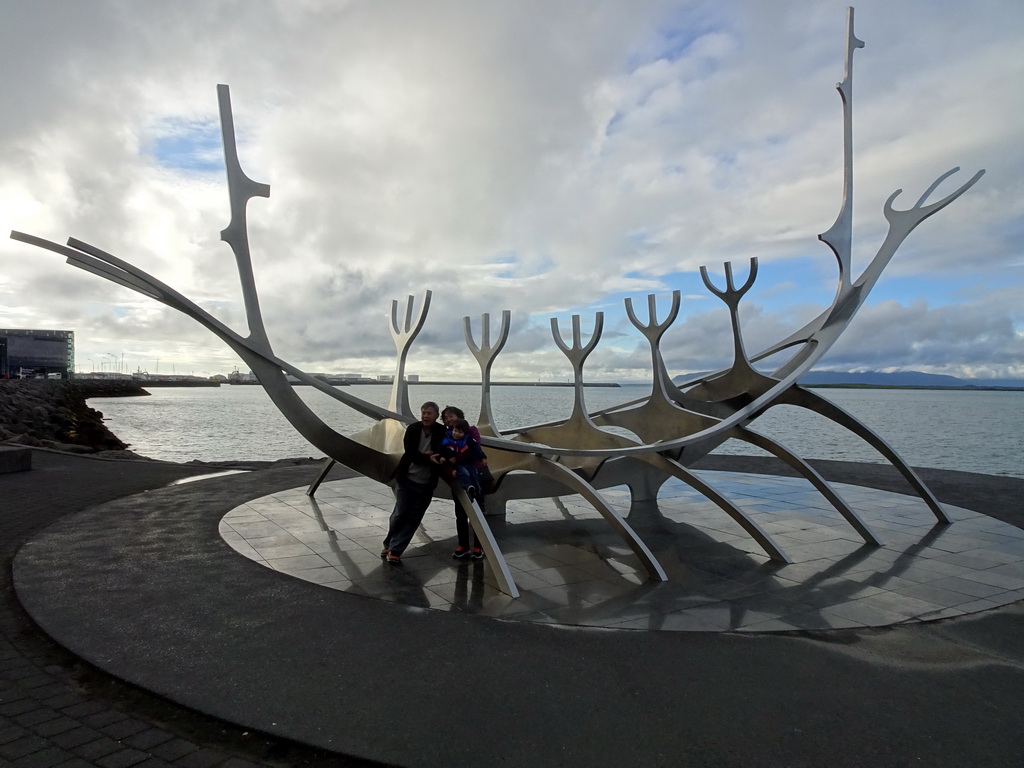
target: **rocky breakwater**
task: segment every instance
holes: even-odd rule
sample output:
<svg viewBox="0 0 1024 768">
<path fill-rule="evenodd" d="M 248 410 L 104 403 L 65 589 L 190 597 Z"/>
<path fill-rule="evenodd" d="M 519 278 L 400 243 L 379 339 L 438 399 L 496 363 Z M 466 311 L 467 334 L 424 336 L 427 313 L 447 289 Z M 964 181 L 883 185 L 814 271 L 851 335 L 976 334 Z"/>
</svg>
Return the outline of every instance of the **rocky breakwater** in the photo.
<svg viewBox="0 0 1024 768">
<path fill-rule="evenodd" d="M 149 394 L 137 382 L 85 380 L 80 381 L 27 379 L 23 380 L 0 380 L 0 443 L 5 444 L 48 448 L 72 452 L 92 454 L 113 451 L 124 457 L 135 456 L 126 450 L 127 446 L 103 424 L 102 413 L 88 406 L 86 400 L 91 397 L 144 396 Z"/>
</svg>

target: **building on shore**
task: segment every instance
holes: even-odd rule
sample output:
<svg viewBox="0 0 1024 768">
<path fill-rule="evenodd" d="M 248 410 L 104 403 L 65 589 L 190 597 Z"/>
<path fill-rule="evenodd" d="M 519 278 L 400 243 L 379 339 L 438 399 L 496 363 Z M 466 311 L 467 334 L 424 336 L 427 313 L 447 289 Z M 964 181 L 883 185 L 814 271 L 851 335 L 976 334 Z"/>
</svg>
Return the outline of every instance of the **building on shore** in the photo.
<svg viewBox="0 0 1024 768">
<path fill-rule="evenodd" d="M 0 378 L 17 378 L 58 377 L 64 379 L 70 379 L 74 370 L 74 331 L 64 330 L 0 329 Z"/>
<path fill-rule="evenodd" d="M 76 374 L 74 378 L 78 380 L 109 381 L 130 381 L 134 378 L 131 374 L 114 371 L 92 371 L 88 372 L 80 372 Z"/>
</svg>

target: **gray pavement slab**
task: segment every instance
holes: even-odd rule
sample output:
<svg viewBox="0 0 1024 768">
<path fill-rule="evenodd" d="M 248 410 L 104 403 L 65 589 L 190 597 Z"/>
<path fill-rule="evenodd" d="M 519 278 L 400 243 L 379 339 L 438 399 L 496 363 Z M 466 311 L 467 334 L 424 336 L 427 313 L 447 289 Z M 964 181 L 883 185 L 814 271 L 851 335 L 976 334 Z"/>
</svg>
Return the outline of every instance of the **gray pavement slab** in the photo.
<svg viewBox="0 0 1024 768">
<path fill-rule="evenodd" d="M 57 522 L 23 548 L 14 567 L 19 596 L 42 627 L 63 645 L 112 674 L 207 714 L 263 732 L 348 754 L 398 765 L 839 765 L 1019 765 L 1024 665 L 1019 643 L 1024 617 L 1019 603 L 972 616 L 894 628 L 791 632 L 787 634 L 624 631 L 563 627 L 428 610 L 348 594 L 262 567 L 234 552 L 218 534 L 219 519 L 241 501 L 300 484 L 301 471 L 292 468 L 216 479 L 114 499 Z M 941 500 L 1020 525 L 1023 480 L 938 472 L 928 481 Z M 827 462 L 817 465 L 832 479 L 900 490 L 900 481 L 883 468 Z M 711 467 L 759 471 L 758 462 L 717 460 Z"/>
</svg>

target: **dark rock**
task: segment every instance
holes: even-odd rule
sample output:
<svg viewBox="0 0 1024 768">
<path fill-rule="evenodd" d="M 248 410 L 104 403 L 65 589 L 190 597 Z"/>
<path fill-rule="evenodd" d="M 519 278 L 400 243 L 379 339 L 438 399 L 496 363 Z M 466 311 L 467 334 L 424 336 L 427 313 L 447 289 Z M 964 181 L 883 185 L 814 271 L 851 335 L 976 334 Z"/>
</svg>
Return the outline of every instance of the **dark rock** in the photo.
<svg viewBox="0 0 1024 768">
<path fill-rule="evenodd" d="M 42 442 L 37 438 L 29 434 L 22 432 L 7 440 L 6 443 L 12 445 L 19 445 L 37 447 L 42 447 Z"/>
<path fill-rule="evenodd" d="M 102 414 L 85 404 L 88 397 L 136 396 L 148 394 L 137 382 L 127 381 L 0 380 L 0 436 L 7 443 L 37 447 L 45 446 L 61 450 L 79 452 L 122 451 L 128 447 L 109 430 L 103 422 Z"/>
<path fill-rule="evenodd" d="M 96 457 L 121 460 L 145 461 L 149 462 L 154 460 L 129 450 L 102 450 L 94 454 Z"/>
<path fill-rule="evenodd" d="M 40 441 L 43 447 L 64 452 L 81 454 L 94 453 L 94 449 L 88 446 L 66 443 L 45 439 Z"/>
</svg>

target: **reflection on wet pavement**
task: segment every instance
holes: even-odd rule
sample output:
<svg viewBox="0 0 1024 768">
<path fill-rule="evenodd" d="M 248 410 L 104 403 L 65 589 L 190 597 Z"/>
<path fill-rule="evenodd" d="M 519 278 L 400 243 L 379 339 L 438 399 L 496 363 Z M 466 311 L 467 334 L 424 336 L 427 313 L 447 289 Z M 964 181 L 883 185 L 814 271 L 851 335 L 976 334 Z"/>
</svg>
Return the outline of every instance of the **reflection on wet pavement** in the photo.
<svg viewBox="0 0 1024 768">
<path fill-rule="evenodd" d="M 631 506 L 626 487 L 604 490 L 602 495 L 623 514 L 665 568 L 669 582 L 652 582 L 627 546 L 580 496 L 509 502 L 507 516 L 487 518 L 523 595 L 513 600 L 499 591 L 486 561 L 455 561 L 449 556 L 456 543 L 452 502 L 435 499 L 399 567 L 382 563 L 379 553 L 394 501 L 389 488 L 362 478 L 325 483 L 311 500 L 301 487 L 254 500 L 232 510 L 220 521 L 221 536 L 238 552 L 270 568 L 332 589 L 427 609 L 465 612 L 502 619 L 607 628 L 685 631 L 779 631 L 875 626 L 964 615 L 1024 599 L 1024 530 L 960 508 L 943 505 L 954 524 L 940 527 L 924 503 L 915 497 L 841 484 L 834 487 L 882 539 L 883 547 L 868 546 L 827 501 L 802 479 L 719 472 L 699 472 L 753 517 L 793 558 L 793 564 L 772 563 L 732 518 L 691 488 L 673 480 L 662 487 L 657 504 Z"/>
</svg>

